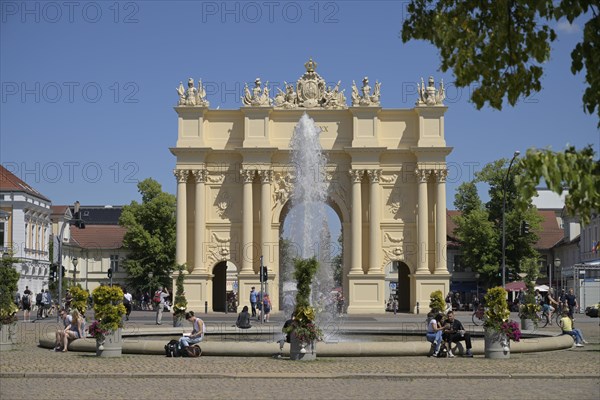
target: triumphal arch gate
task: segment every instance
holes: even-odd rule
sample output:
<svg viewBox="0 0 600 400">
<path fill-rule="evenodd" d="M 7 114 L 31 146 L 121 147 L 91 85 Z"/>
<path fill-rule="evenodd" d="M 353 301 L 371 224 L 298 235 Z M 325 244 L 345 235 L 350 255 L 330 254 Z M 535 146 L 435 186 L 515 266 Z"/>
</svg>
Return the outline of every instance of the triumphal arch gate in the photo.
<svg viewBox="0 0 600 400">
<path fill-rule="evenodd" d="M 286 84 L 275 93 L 258 79 L 244 89 L 241 108 L 232 110 L 210 109 L 204 86 L 190 78 L 186 87 L 181 83 L 177 89 L 179 100 L 175 108 L 178 118 L 178 134 L 176 146 L 170 149 L 176 160 L 175 174 L 177 181 L 177 231 L 176 262 L 187 266 L 185 289 L 190 309 L 225 311 L 226 280 L 234 276 L 240 306 L 248 305 L 251 287 L 259 287 L 260 255 L 268 269 L 268 288 L 275 310 L 280 310 L 279 233 L 288 210 L 295 176 L 290 161 L 290 137 L 304 112 L 321 128 L 320 141 L 327 160 L 328 203 L 338 216 L 342 226 L 343 292 L 348 313 L 383 313 L 391 292 L 398 296 L 400 308 L 410 312 L 427 312 L 430 293 L 438 289 L 445 293 L 450 289 L 446 255 L 446 157 L 451 151 L 444 139 L 444 84 L 435 87 L 433 78 L 419 84 L 415 108 L 408 109 L 382 109 L 380 99 L 384 90 L 379 82 L 371 83 L 367 77 L 352 83 L 348 94 L 339 85 L 329 84 L 316 72 L 316 63 L 310 59 L 305 65 L 305 73 L 293 84 Z"/>
</svg>

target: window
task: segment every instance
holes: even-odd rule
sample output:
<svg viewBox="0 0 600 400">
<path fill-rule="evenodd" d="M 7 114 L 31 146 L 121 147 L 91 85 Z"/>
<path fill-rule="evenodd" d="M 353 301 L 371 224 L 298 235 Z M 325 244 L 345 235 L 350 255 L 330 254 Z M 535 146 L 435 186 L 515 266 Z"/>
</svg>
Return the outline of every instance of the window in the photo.
<svg viewBox="0 0 600 400">
<path fill-rule="evenodd" d="M 462 261 L 462 255 L 454 255 L 453 267 L 453 271 L 456 272 L 464 272 L 464 268 L 465 268 Z"/>
<path fill-rule="evenodd" d="M 5 229 L 6 223 L 4 222 L 0 222 L 0 247 L 4 248 L 5 246 Z"/>
<path fill-rule="evenodd" d="M 110 255 L 110 268 L 111 268 L 113 273 L 118 272 L 119 260 L 119 255 Z"/>
</svg>

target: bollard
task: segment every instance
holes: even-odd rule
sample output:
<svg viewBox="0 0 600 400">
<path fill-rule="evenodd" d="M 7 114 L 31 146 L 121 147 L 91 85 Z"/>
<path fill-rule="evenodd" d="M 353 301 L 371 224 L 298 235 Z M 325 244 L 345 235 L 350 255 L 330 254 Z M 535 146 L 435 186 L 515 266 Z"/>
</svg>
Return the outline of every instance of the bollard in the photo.
<svg viewBox="0 0 600 400">
<path fill-rule="evenodd" d="M 208 312 L 208 303 L 209 302 L 205 301 L 205 314 L 209 313 Z"/>
<path fill-rule="evenodd" d="M 417 302 L 417 314 L 419 314 L 419 310 L 420 306 L 419 302 Z"/>
</svg>

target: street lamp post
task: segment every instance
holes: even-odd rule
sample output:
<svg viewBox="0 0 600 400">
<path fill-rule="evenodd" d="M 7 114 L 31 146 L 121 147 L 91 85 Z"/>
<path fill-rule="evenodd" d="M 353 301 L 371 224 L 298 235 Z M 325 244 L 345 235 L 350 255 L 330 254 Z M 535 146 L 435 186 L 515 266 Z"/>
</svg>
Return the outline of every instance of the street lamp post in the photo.
<svg viewBox="0 0 600 400">
<path fill-rule="evenodd" d="M 561 265 L 561 261 L 559 257 L 556 257 L 553 262 L 553 266 L 558 269 Z M 551 268 L 550 270 L 549 277 L 549 286 L 551 290 L 552 288 L 552 270 L 555 268 Z"/>
<path fill-rule="evenodd" d="M 476 292 L 476 296 L 478 300 L 479 298 L 479 282 L 480 274 L 478 273 L 475 274 L 476 282 L 476 287 L 477 285 Z"/>
<path fill-rule="evenodd" d="M 77 284 L 76 283 L 76 275 L 77 273 L 76 269 L 78 264 L 78 259 L 77 257 L 73 257 L 72 259 L 72 263 L 74 268 L 73 269 L 73 285 Z"/>
<path fill-rule="evenodd" d="M 505 255 L 506 247 L 506 233 L 505 224 L 506 202 L 506 186 L 511 167 L 514 161 L 519 155 L 521 151 L 515 151 L 513 157 L 510 162 L 505 178 L 503 181 L 503 193 L 502 216 L 502 287 L 505 288 L 506 284 L 506 253 Z"/>
</svg>

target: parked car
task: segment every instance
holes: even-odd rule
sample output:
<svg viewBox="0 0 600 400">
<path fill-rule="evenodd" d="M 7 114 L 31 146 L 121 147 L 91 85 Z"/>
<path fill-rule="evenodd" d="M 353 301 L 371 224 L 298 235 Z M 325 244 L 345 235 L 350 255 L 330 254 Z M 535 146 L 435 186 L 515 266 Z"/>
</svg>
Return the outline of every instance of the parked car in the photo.
<svg viewBox="0 0 600 400">
<path fill-rule="evenodd" d="M 599 317 L 600 303 L 597 303 L 597 304 L 590 306 L 587 307 L 585 311 L 585 313 L 587 316 L 596 318 Z"/>
</svg>

